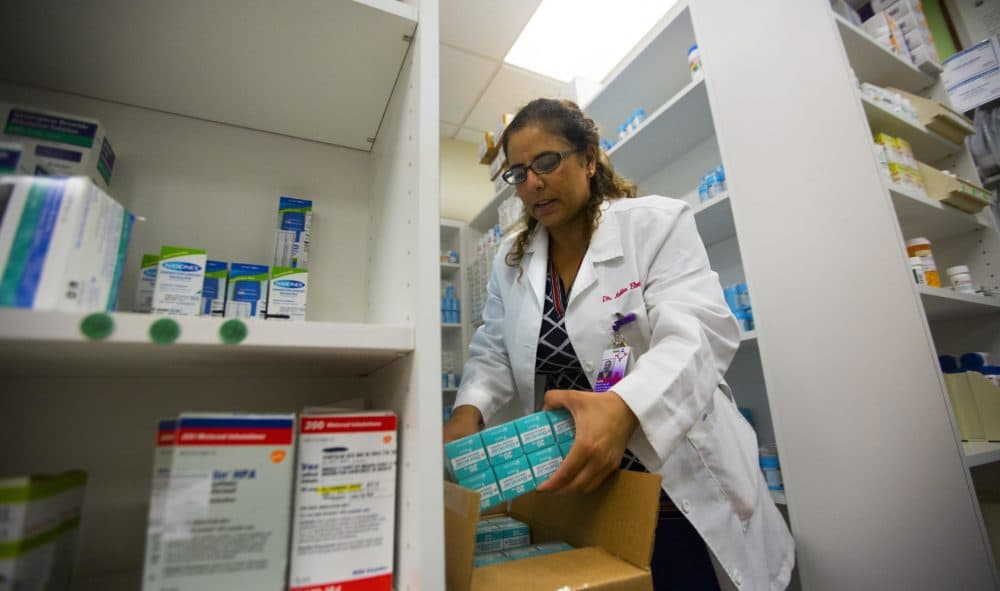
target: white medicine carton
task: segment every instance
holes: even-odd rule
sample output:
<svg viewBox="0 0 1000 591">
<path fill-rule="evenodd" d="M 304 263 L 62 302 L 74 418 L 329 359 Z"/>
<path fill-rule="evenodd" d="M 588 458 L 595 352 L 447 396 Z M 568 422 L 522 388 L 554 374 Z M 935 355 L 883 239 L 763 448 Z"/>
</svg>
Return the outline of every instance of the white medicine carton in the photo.
<svg viewBox="0 0 1000 591">
<path fill-rule="evenodd" d="M 32 169 L 26 173 L 45 176 L 62 176 L 87 175 L 96 185 L 105 190 L 109 188 L 114 169 L 116 157 L 103 126 L 98 120 L 4 103 L 0 103 L 0 119 L 4 123 L 0 140 L 23 144 L 25 155 L 30 155 Z"/>
<path fill-rule="evenodd" d="M 176 419 L 166 419 L 158 422 L 155 452 L 154 456 L 150 504 L 148 515 L 142 590 L 147 591 L 157 589 L 159 569 L 164 554 L 162 540 L 163 518 L 165 504 L 170 483 L 171 468 L 176 438 Z"/>
<path fill-rule="evenodd" d="M 152 313 L 173 316 L 200 316 L 205 271 L 207 263 L 207 254 L 205 250 L 171 246 L 162 246 L 159 258 L 152 305 Z"/>
<path fill-rule="evenodd" d="M 325 408 L 306 408 L 300 419 L 289 591 L 351 590 L 392 591 L 393 585 L 394 532 L 397 450 L 397 418 L 393 412 L 342 411 Z"/>
<path fill-rule="evenodd" d="M 156 584 L 145 588 L 159 591 L 271 591 L 282 589 L 287 575 L 287 557 L 294 456 L 295 417 L 291 414 L 270 414 L 182 413 L 178 419 L 168 487 L 163 505 L 161 539 L 163 558 L 143 578 L 155 577 Z"/>
<path fill-rule="evenodd" d="M 306 311 L 308 280 L 308 270 L 285 267 L 272 267 L 268 291 L 267 314 L 267 319 L 285 319 L 295 321 L 304 321 L 306 317 Z"/>
</svg>

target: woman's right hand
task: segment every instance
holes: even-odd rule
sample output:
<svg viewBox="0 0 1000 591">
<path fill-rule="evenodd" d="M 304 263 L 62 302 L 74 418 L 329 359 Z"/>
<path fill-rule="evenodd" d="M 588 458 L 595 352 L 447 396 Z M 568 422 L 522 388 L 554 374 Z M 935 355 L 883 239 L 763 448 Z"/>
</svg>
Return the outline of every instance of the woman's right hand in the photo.
<svg viewBox="0 0 1000 591">
<path fill-rule="evenodd" d="M 478 432 L 483 418 L 479 409 L 471 405 L 463 405 L 455 408 L 448 422 L 444 425 L 443 434 L 443 443 L 447 443 Z"/>
</svg>

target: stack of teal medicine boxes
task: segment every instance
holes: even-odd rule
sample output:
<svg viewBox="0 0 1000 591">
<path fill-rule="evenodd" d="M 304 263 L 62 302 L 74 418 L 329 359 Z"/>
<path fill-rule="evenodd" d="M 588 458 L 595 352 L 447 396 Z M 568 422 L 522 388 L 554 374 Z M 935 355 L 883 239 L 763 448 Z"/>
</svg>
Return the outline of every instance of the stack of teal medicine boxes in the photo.
<svg viewBox="0 0 1000 591">
<path fill-rule="evenodd" d="M 532 414 L 485 430 L 479 433 L 445 444 L 446 467 L 450 477 L 461 486 L 479 492 L 481 510 L 532 491 L 554 473 L 568 454 L 575 435 L 575 425 L 569 412 L 562 409 Z"/>
</svg>

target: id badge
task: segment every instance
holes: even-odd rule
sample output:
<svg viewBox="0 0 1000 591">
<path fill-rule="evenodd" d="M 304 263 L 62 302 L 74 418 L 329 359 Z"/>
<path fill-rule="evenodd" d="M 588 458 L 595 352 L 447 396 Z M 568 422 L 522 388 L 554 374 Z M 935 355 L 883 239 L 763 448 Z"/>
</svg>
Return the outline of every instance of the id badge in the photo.
<svg viewBox="0 0 1000 591">
<path fill-rule="evenodd" d="M 595 381 L 594 392 L 605 392 L 612 389 L 614 385 L 624 377 L 628 366 L 628 362 L 631 351 L 630 346 L 620 346 L 605 351 L 602 357 L 601 363 Z"/>
</svg>

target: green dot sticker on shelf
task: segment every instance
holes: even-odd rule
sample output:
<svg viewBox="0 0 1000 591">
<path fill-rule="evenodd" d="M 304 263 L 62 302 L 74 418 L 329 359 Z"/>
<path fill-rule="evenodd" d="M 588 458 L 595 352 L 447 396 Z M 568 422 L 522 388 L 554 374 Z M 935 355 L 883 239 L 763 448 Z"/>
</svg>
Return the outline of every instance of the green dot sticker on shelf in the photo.
<svg viewBox="0 0 1000 591">
<path fill-rule="evenodd" d="M 150 325 L 149 332 L 149 337 L 153 343 L 164 345 L 173 343 L 179 338 L 181 330 L 179 325 L 175 320 L 168 318 L 161 318 Z"/>
<path fill-rule="evenodd" d="M 90 340 L 98 341 L 103 340 L 110 336 L 114 330 L 114 321 L 107 313 L 94 313 L 88 315 L 81 321 L 80 330 L 84 337 Z"/>
<path fill-rule="evenodd" d="M 220 326 L 219 333 L 220 338 L 223 343 L 229 345 L 236 345 L 242 342 L 246 337 L 248 333 L 248 329 L 246 325 L 243 321 L 236 319 L 231 319 L 226 321 Z"/>
</svg>

